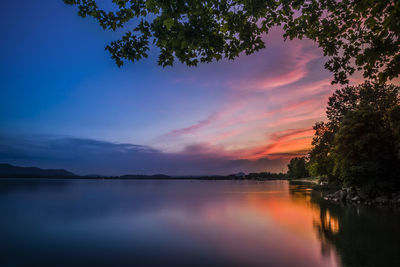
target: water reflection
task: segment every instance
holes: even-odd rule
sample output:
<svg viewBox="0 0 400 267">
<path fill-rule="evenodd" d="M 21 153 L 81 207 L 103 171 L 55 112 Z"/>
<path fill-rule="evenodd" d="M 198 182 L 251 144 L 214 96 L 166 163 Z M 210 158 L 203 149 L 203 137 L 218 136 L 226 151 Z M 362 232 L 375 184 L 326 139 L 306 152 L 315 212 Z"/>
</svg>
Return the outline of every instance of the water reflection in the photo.
<svg viewBox="0 0 400 267">
<path fill-rule="evenodd" d="M 387 266 L 398 262 L 398 231 L 394 226 L 400 222 L 397 214 L 378 211 L 382 220 L 371 219 L 371 215 L 376 216 L 376 211 L 369 210 L 354 212 L 352 208 L 330 205 L 302 185 L 290 185 L 285 181 L 261 182 L 235 181 L 142 181 L 32 180 L 28 181 L 14 180 L 0 180 L 0 237 L 0 265 L 58 265 L 91 265 L 189 266 L 336 266 L 342 264 L 350 266 L 367 266 L 372 254 Z M 379 248 L 379 243 L 383 252 L 368 250 Z M 375 243 L 366 246 L 363 241 Z M 378 234 L 368 232 L 386 232 Z M 362 257 L 362 262 L 356 259 Z M 370 262 L 376 263 L 377 259 Z"/>
<path fill-rule="evenodd" d="M 322 200 L 319 194 L 311 193 L 310 198 L 311 205 L 318 205 L 320 212 L 319 220 L 314 221 L 315 230 L 321 242 L 321 249 L 322 253 L 330 253 L 333 249 L 340 257 L 340 263 L 344 266 L 400 266 L 400 215 L 399 211 L 394 208 L 388 207 L 370 207 L 359 205 L 350 205 L 332 203 Z"/>
</svg>

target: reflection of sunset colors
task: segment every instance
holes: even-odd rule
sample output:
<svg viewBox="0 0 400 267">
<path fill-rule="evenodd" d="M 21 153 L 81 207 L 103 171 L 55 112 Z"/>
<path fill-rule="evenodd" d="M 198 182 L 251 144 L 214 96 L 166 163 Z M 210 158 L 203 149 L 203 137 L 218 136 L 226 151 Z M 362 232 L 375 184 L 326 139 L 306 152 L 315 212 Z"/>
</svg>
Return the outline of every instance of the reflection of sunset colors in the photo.
<svg viewBox="0 0 400 267">
<path fill-rule="evenodd" d="M 242 184 L 243 192 L 234 190 L 225 192 L 225 196 L 218 201 L 214 201 L 201 207 L 200 213 L 188 214 L 171 211 L 168 216 L 170 226 L 180 232 L 192 235 L 195 234 L 201 242 L 211 243 L 217 254 L 223 254 L 238 263 L 243 262 L 264 265 L 273 264 L 278 257 L 281 263 L 287 261 L 283 266 L 291 266 L 293 258 L 299 259 L 298 266 L 338 266 L 337 257 L 333 248 L 329 247 L 329 252 L 321 255 L 321 246 L 328 247 L 329 243 L 321 238 L 316 231 L 316 224 L 329 224 L 333 232 L 339 229 L 338 220 L 327 214 L 324 221 L 320 222 L 321 216 L 319 205 L 311 203 L 309 195 L 298 195 L 290 196 L 287 182 L 277 182 L 264 188 L 262 183 L 247 187 Z M 285 255 L 292 255 L 286 258 Z M 308 262 L 303 265 L 302 262 Z"/>
<path fill-rule="evenodd" d="M 335 267 L 340 265 L 346 255 L 335 240 L 330 239 L 333 232 L 321 225 L 329 225 L 335 232 L 339 227 L 331 211 L 328 216 L 322 198 L 310 198 L 307 189 L 289 186 L 288 181 L 228 181 L 170 180 L 166 181 L 138 180 L 112 181 L 66 180 L 59 183 L 45 179 L 38 184 L 23 184 L 19 182 L 7 188 L 0 210 L 9 215 L 4 217 L 0 243 L 5 258 L 15 258 L 10 266 L 31 265 L 32 261 L 38 266 L 59 266 L 55 262 L 70 266 L 116 266 L 232 266 L 323 267 Z M 342 224 L 341 235 L 334 236 L 342 239 L 346 225 Z M 28 222 L 30 227 L 21 227 Z M 21 235 L 26 241 L 21 244 Z M 18 264 L 18 260 L 28 264 Z"/>
<path fill-rule="evenodd" d="M 327 210 L 325 214 L 324 219 L 321 223 L 321 226 L 325 229 L 326 229 L 330 232 L 334 234 L 338 233 L 339 231 L 339 222 L 337 218 L 331 216 L 329 212 L 329 210 Z"/>
<path fill-rule="evenodd" d="M 307 240 L 312 241 L 315 239 L 315 235 L 312 230 L 314 221 L 319 218 L 319 211 L 318 207 L 308 206 L 309 200 L 303 199 L 294 203 L 288 199 L 283 201 L 282 198 L 272 198 L 267 201 L 263 199 L 256 195 L 250 195 L 249 198 L 252 207 L 270 217 L 278 223 L 296 234 L 301 235 L 307 238 Z"/>
</svg>

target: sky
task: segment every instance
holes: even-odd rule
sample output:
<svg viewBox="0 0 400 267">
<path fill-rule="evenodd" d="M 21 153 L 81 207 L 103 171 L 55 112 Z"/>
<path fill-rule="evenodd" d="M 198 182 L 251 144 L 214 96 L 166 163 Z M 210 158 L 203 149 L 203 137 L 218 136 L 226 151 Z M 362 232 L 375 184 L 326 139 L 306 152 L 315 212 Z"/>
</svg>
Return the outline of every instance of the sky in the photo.
<svg viewBox="0 0 400 267">
<path fill-rule="evenodd" d="M 244 55 L 233 61 L 228 60 L 192 67 L 179 64 L 164 68 L 157 66 L 158 49 L 152 48 L 148 59 L 118 67 L 104 48 L 108 43 L 119 38 L 124 31 L 104 31 L 93 19 L 77 17 L 77 8 L 65 5 L 63 1 L 45 0 L 37 1 L 0 1 L 0 93 L 0 162 L 46 168 L 64 168 L 81 175 L 90 174 L 118 175 L 127 173 L 136 174 L 201 175 L 270 171 L 275 172 L 286 171 L 288 161 L 294 156 L 303 155 L 310 149 L 314 123 L 325 119 L 325 108 L 328 98 L 337 87 L 330 85 L 332 76 L 323 66 L 326 59 L 320 49 L 310 40 L 283 41 L 281 29 L 275 28 L 265 38 L 266 48 L 250 56 Z"/>
</svg>

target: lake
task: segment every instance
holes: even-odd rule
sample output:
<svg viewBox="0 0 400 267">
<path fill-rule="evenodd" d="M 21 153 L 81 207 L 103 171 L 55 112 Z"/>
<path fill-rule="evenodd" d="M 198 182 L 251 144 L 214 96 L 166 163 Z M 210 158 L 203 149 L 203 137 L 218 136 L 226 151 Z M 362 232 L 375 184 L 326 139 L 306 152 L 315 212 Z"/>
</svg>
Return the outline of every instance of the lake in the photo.
<svg viewBox="0 0 400 267">
<path fill-rule="evenodd" d="M 319 193 L 310 190 L 307 185 L 290 185 L 288 181 L 214 181 L 192 180 L 57 180 L 35 179 L 1 179 L 0 184 L 0 266 L 226 266 L 400 266 L 400 214 L 392 208 L 343 205 L 328 202 L 322 199 Z"/>
</svg>

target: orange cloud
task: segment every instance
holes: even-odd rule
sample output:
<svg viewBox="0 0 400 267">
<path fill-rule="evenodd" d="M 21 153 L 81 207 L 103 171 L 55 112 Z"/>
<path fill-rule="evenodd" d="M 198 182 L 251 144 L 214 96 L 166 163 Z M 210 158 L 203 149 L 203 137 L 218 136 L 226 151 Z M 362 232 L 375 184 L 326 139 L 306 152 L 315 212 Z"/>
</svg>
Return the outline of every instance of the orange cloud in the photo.
<svg viewBox="0 0 400 267">
<path fill-rule="evenodd" d="M 290 129 L 273 133 L 270 137 L 270 143 L 262 148 L 258 148 L 251 152 L 246 158 L 249 159 L 257 159 L 265 157 L 274 157 L 274 155 L 284 154 L 289 155 L 292 153 L 298 153 L 298 151 L 308 151 L 311 147 L 311 142 L 314 130 L 310 128 L 304 129 Z"/>
</svg>

